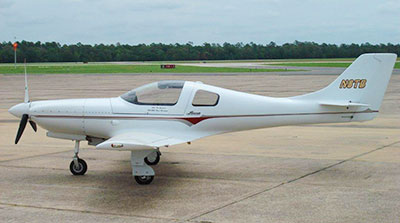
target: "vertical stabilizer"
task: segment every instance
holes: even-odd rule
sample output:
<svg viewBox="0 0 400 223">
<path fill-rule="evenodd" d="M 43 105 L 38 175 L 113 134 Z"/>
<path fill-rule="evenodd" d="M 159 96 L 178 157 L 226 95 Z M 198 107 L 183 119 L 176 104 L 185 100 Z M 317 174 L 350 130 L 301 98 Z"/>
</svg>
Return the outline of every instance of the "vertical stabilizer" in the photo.
<svg viewBox="0 0 400 223">
<path fill-rule="evenodd" d="M 386 90 L 398 55 L 389 53 L 378 53 L 376 54 L 364 54 L 358 57 L 338 78 L 325 88 L 315 92 L 295 97 L 291 99 L 308 100 L 312 100 L 322 104 L 329 104 L 336 105 L 345 104 L 363 106 L 371 110 L 378 111 L 380 107 Z"/>
</svg>

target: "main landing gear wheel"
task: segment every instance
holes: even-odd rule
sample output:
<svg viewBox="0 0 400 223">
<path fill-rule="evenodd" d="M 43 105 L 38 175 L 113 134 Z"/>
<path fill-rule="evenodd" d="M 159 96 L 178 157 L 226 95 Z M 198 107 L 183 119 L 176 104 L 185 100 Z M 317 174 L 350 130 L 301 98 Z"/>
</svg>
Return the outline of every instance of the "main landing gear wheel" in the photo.
<svg viewBox="0 0 400 223">
<path fill-rule="evenodd" d="M 150 166 L 155 165 L 157 165 L 159 163 L 160 159 L 160 152 L 156 151 L 156 152 L 151 154 L 144 158 L 144 162 L 148 165 Z"/>
<path fill-rule="evenodd" d="M 138 184 L 142 185 L 146 185 L 150 184 L 153 181 L 154 177 L 155 176 L 135 176 L 135 179 Z"/>
<path fill-rule="evenodd" d="M 75 165 L 75 160 L 71 161 L 70 166 L 70 170 L 73 175 L 83 175 L 85 174 L 87 170 L 87 166 L 86 162 L 82 159 L 79 159 L 78 157 L 78 165 Z"/>
</svg>

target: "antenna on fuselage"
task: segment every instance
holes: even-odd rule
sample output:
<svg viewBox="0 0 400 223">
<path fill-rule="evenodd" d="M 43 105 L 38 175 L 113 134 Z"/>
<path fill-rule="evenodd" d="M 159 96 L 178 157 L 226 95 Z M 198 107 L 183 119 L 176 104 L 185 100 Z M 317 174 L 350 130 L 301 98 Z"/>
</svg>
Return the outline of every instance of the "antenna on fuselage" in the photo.
<svg viewBox="0 0 400 223">
<path fill-rule="evenodd" d="M 27 103 L 30 101 L 29 98 L 28 86 L 27 77 L 27 72 L 26 61 L 26 57 L 24 60 L 25 79 L 25 93 L 24 102 Z"/>
</svg>

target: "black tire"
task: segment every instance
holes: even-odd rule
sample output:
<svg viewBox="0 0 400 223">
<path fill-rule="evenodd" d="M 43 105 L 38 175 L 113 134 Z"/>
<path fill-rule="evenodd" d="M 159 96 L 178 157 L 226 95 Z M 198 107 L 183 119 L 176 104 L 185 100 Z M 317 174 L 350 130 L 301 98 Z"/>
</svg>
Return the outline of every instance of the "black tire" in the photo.
<svg viewBox="0 0 400 223">
<path fill-rule="evenodd" d="M 151 162 L 152 161 L 149 161 L 147 157 L 144 158 L 144 162 L 148 165 L 150 166 L 155 165 L 157 165 L 159 163 L 160 159 L 160 155 L 157 151 L 157 156 L 155 160 Z"/>
<path fill-rule="evenodd" d="M 135 176 L 135 179 L 138 184 L 142 185 L 146 185 L 150 184 L 153 181 L 154 177 L 155 176 Z"/>
<path fill-rule="evenodd" d="M 79 168 L 77 169 L 75 166 L 75 165 L 73 160 L 70 164 L 70 170 L 73 175 L 83 175 L 85 174 L 87 170 L 87 166 L 86 162 L 82 159 L 78 159 Z"/>
</svg>

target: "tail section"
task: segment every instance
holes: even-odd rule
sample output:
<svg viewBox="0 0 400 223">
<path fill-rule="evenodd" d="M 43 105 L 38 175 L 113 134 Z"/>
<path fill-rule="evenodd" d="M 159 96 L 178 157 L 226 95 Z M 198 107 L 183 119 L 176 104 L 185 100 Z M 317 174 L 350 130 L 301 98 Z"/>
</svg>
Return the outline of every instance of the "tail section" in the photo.
<svg viewBox="0 0 400 223">
<path fill-rule="evenodd" d="M 392 73 L 397 56 L 396 54 L 384 53 L 378 53 L 376 54 L 364 54 L 358 57 L 335 81 L 325 88 L 309 94 L 293 97 L 293 99 L 309 100 L 318 101 L 321 105 L 330 106 L 361 107 L 375 111 L 379 110 Z"/>
</svg>

